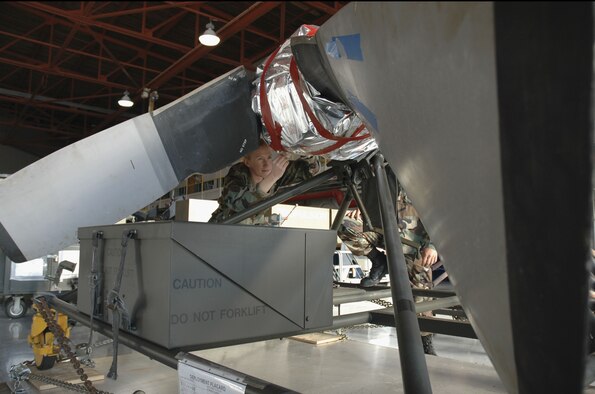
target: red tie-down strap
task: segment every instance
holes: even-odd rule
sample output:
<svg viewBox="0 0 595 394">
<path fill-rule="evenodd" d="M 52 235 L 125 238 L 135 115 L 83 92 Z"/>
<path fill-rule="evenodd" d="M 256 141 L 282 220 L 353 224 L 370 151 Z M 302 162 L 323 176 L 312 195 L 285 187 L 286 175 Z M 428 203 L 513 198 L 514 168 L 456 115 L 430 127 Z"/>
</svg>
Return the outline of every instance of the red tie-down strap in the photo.
<svg viewBox="0 0 595 394">
<path fill-rule="evenodd" d="M 273 120 L 267 94 L 266 91 L 265 76 L 273 59 L 274 59 L 280 48 L 279 46 L 268 58 L 263 68 L 260 81 L 260 102 L 263 121 L 271 139 L 271 142 L 270 146 L 277 151 L 286 151 L 281 142 L 281 134 L 282 126 Z"/>
<path fill-rule="evenodd" d="M 320 122 L 315 115 L 304 97 L 303 90 L 301 85 L 299 72 L 295 60 L 292 58 L 290 62 L 290 75 L 299 98 L 305 111 L 309 117 L 315 128 L 320 135 L 329 140 L 338 141 L 334 144 L 317 152 L 313 152 L 312 154 L 324 154 L 336 149 L 351 141 L 361 140 L 370 137 L 369 133 L 358 135 L 364 130 L 365 126 L 363 123 L 355 130 L 351 137 L 344 137 L 336 136 L 327 130 Z"/>
<path fill-rule="evenodd" d="M 318 133 L 323 137 L 329 140 L 337 141 L 336 143 L 317 151 L 309 153 L 313 155 L 319 155 L 328 153 L 342 146 L 351 141 L 361 140 L 370 137 L 370 133 L 359 135 L 365 128 L 365 124 L 361 124 L 354 132 L 351 137 L 339 137 L 326 130 L 314 114 L 306 100 L 300 83 L 301 79 L 294 59 L 292 58 L 290 62 L 290 75 L 295 88 L 303 107 Z M 271 139 L 271 147 L 278 151 L 286 151 L 281 142 L 281 136 L 282 126 L 273 120 L 268 97 L 266 93 L 265 76 L 274 58 L 280 49 L 280 46 L 270 55 L 265 64 L 261 75 L 260 86 L 260 101 L 263 121 Z M 318 28 L 310 25 L 304 25 L 309 29 L 307 36 L 314 36 Z"/>
<path fill-rule="evenodd" d="M 318 29 L 318 27 L 314 25 L 303 25 L 304 27 L 308 29 L 308 31 L 306 34 L 307 37 L 311 37 L 315 35 Z"/>
</svg>

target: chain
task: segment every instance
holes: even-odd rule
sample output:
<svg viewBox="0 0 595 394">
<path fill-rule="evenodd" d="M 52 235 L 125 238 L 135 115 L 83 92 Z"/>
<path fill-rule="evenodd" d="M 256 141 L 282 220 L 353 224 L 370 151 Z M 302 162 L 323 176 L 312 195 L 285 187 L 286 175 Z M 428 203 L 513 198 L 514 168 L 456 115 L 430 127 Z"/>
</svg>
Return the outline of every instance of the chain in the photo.
<svg viewBox="0 0 595 394">
<path fill-rule="evenodd" d="M 370 302 L 377 304 L 386 308 L 394 307 L 393 306 L 393 304 L 391 302 L 380 299 L 373 299 L 375 300 L 370 300 Z"/>
<path fill-rule="evenodd" d="M 390 308 L 394 306 L 391 302 L 380 299 L 373 299 L 375 300 L 370 300 L 370 302 L 380 305 L 386 308 Z M 452 318 L 453 320 L 467 322 L 469 321 L 467 317 L 468 316 L 461 316 L 453 315 Z"/>
<path fill-rule="evenodd" d="M 9 371 L 9 376 L 14 382 L 13 388 L 12 392 L 18 394 L 25 393 L 28 391 L 23 387 L 21 386 L 21 382 L 27 380 L 30 374 L 30 370 L 27 366 L 26 361 L 20 364 L 12 365 Z"/>
<path fill-rule="evenodd" d="M 375 328 L 383 328 L 387 326 L 368 323 L 363 323 L 361 324 L 354 325 L 342 327 L 335 330 L 334 331 L 336 335 L 340 336 L 339 340 L 342 340 L 349 339 L 348 336 L 347 331 L 364 329 Z"/>
<path fill-rule="evenodd" d="M 343 327 L 337 330 L 338 336 L 339 334 L 343 340 L 348 337 L 344 332 L 348 330 L 355 329 L 377 328 L 386 327 L 384 326 L 375 324 L 367 323 L 355 325 Z M 391 302 L 380 299 L 374 299 L 368 301 L 377 304 L 386 308 L 389 308 L 393 306 Z"/>
<path fill-rule="evenodd" d="M 19 364 L 14 365 L 11 367 L 9 375 L 15 382 L 13 390 L 14 393 L 25 393 L 29 392 L 25 388 L 21 386 L 21 382 L 31 380 L 31 379 L 39 381 L 43 383 L 50 384 L 55 386 L 64 388 L 71 391 L 86 393 L 90 391 L 84 386 L 79 384 L 69 383 L 62 380 L 32 373 L 29 367 L 36 364 L 32 360 L 30 361 L 25 361 Z M 95 391 L 99 394 L 112 394 L 104 391 Z"/>
<path fill-rule="evenodd" d="M 76 358 L 76 354 L 72 351 L 70 339 L 66 337 L 63 330 L 55 321 L 53 317 L 54 314 L 49 307 L 45 298 L 41 297 L 35 300 L 35 302 L 38 307 L 40 313 L 47 325 L 59 344 L 60 350 L 64 352 L 67 356 L 83 384 L 83 386 L 62 382 L 61 383 L 65 385 L 72 385 L 77 387 L 77 390 L 83 389 L 83 392 L 90 392 L 96 394 L 110 394 L 110 393 L 98 390 L 94 387 L 92 382 L 88 379 L 88 375 L 84 373 L 84 370 L 81 366 L 81 362 Z M 52 378 L 42 377 L 45 379 L 50 379 Z"/>
<path fill-rule="evenodd" d="M 29 379 L 33 379 L 48 384 L 50 384 L 67 389 L 67 390 L 72 391 L 83 393 L 90 392 L 85 386 L 79 384 L 69 383 L 55 378 L 47 377 L 49 376 L 38 375 L 31 373 L 29 375 Z M 104 393 L 106 392 L 100 391 L 94 391 L 97 393 Z"/>
<path fill-rule="evenodd" d="M 99 341 L 90 346 L 86 343 L 81 343 L 76 346 L 76 354 L 82 364 L 88 367 L 93 368 L 95 367 L 95 363 L 91 357 L 94 349 L 113 343 L 113 339 L 109 338 L 103 341 Z"/>
</svg>

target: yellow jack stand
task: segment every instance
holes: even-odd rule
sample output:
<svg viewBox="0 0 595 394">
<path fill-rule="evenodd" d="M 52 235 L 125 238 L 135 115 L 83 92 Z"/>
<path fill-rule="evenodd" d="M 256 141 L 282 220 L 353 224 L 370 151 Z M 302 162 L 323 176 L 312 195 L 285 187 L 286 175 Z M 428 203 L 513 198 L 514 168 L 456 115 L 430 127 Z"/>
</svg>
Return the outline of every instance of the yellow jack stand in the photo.
<svg viewBox="0 0 595 394">
<path fill-rule="evenodd" d="M 33 318 L 31 330 L 28 340 L 33 349 L 35 365 L 40 370 L 46 370 L 52 368 L 58 357 L 60 352 L 60 348 L 59 344 L 55 343 L 55 339 L 54 335 L 39 312 L 37 305 L 33 305 L 36 312 Z M 68 317 L 51 308 L 54 318 L 57 314 L 56 324 L 64 331 L 66 338 L 70 338 L 70 328 L 68 325 Z"/>
</svg>

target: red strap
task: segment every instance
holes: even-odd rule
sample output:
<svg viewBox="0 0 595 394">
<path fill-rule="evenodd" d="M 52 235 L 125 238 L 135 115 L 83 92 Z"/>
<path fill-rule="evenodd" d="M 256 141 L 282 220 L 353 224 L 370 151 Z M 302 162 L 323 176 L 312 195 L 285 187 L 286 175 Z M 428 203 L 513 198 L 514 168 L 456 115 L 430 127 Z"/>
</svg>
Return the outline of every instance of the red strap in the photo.
<svg viewBox="0 0 595 394">
<path fill-rule="evenodd" d="M 308 31 L 306 35 L 307 37 L 311 37 L 314 36 L 318 29 L 318 27 L 314 25 L 302 25 L 305 26 L 308 30 Z"/>
<path fill-rule="evenodd" d="M 339 148 L 349 142 L 351 142 L 347 140 L 342 140 L 344 141 L 339 141 L 334 144 L 320 150 L 319 151 L 311 152 L 308 154 L 315 155 L 320 155 L 328 153 Z M 363 124 L 353 133 L 353 136 L 355 136 L 361 132 L 364 129 Z"/>
<path fill-rule="evenodd" d="M 337 141 L 336 143 L 317 151 L 309 153 L 313 155 L 320 155 L 328 153 L 342 146 L 351 141 L 360 140 L 370 137 L 370 133 L 359 135 L 366 127 L 363 123 L 355 130 L 351 137 L 338 137 L 326 130 L 313 113 L 304 96 L 300 82 L 300 78 L 296 63 L 292 57 L 290 64 L 290 75 L 299 98 L 303 107 L 319 134 L 327 139 Z M 265 77 L 266 73 L 280 48 L 279 46 L 268 58 L 263 68 L 260 81 L 260 101 L 263 121 L 271 139 L 271 147 L 278 151 L 286 151 L 285 147 L 281 144 L 281 136 L 282 126 L 273 120 L 270 106 L 266 92 Z M 317 27 L 306 25 L 310 30 L 307 35 L 312 36 L 317 32 Z"/>
<path fill-rule="evenodd" d="M 357 136 L 365 127 L 363 123 L 360 126 L 352 135 L 351 137 L 344 137 L 336 136 L 330 132 L 322 125 L 313 112 L 307 102 L 304 96 L 302 87 L 300 83 L 300 77 L 296 62 L 292 56 L 290 63 L 290 75 L 299 98 L 305 111 L 308 115 L 315 128 L 319 134 L 327 139 L 337 141 L 344 141 L 344 143 L 351 141 L 360 140 L 370 137 L 370 133 Z"/>
<path fill-rule="evenodd" d="M 270 146 L 277 151 L 285 151 L 285 149 L 281 143 L 281 134 L 282 126 L 273 120 L 267 94 L 266 95 L 265 75 L 269 68 L 271 63 L 281 47 L 278 47 L 269 57 L 263 68 L 260 81 L 260 101 L 263 121 L 271 139 L 271 143 Z"/>
</svg>

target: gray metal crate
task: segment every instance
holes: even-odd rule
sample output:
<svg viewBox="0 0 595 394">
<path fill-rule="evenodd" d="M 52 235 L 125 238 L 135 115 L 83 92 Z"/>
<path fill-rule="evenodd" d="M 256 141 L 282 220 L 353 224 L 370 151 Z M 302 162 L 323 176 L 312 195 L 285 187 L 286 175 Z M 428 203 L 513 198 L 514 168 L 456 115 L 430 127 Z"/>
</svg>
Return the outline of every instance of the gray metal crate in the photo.
<svg viewBox="0 0 595 394">
<path fill-rule="evenodd" d="M 114 286 L 121 258 L 123 233 L 131 229 L 137 229 L 137 240 L 128 242 L 121 292 L 134 326 L 131 333 L 167 348 L 224 343 L 293 333 L 301 330 L 329 327 L 332 323 L 332 256 L 336 242 L 336 231 L 180 222 L 156 222 L 79 228 L 80 258 L 78 309 L 85 314 L 90 314 L 90 287 L 89 278 L 93 251 L 92 236 L 93 231 L 102 231 L 104 240 L 97 249 L 104 265 L 103 300 Z M 111 323 L 111 311 L 100 319 Z"/>
</svg>

